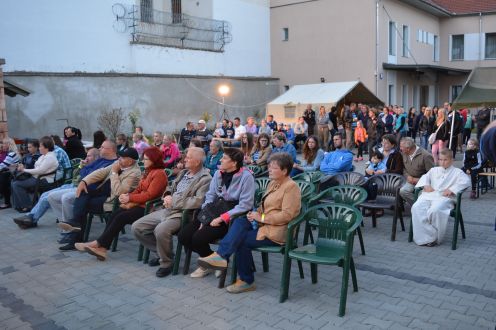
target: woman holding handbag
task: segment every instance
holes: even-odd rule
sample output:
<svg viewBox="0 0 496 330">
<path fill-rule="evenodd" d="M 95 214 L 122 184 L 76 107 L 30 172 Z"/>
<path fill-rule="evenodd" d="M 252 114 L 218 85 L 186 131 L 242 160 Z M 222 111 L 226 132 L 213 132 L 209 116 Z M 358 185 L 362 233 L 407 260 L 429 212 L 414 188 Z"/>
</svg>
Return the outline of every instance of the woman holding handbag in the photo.
<svg viewBox="0 0 496 330">
<path fill-rule="evenodd" d="M 438 153 L 447 146 L 449 134 L 449 123 L 446 119 L 446 113 L 444 109 L 439 109 L 434 129 L 436 131 L 429 136 L 429 143 L 432 144 L 432 153 L 435 165 L 438 161 Z"/>
<path fill-rule="evenodd" d="M 120 207 L 112 214 L 106 225 L 104 232 L 100 235 L 98 239 L 88 243 L 76 243 L 75 246 L 77 250 L 91 254 L 97 257 L 98 260 L 102 261 L 106 260 L 107 249 L 108 251 L 114 238 L 127 224 L 131 224 L 137 220 L 144 216 L 145 206 L 146 202 L 160 197 L 166 188 L 168 182 L 167 177 L 164 171 L 163 154 L 157 147 L 151 147 L 144 150 L 143 155 L 143 159 L 145 170 L 137 188 L 129 194 L 123 194 L 119 196 Z"/>
</svg>

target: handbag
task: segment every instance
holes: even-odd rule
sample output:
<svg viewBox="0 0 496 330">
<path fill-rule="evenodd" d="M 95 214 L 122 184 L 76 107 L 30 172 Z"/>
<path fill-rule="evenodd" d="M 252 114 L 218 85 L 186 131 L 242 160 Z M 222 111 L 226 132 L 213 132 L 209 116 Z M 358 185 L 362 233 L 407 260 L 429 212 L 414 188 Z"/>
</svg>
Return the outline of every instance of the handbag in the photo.
<svg viewBox="0 0 496 330">
<path fill-rule="evenodd" d="M 24 181 L 32 177 L 32 175 L 30 173 L 22 172 L 15 171 L 13 174 L 13 180 L 16 181 Z"/>
<path fill-rule="evenodd" d="M 436 139 L 436 136 L 439 130 L 443 125 L 440 125 L 435 132 L 430 135 L 428 139 L 428 143 L 431 145 L 435 143 Z"/>
<path fill-rule="evenodd" d="M 234 208 L 239 202 L 238 200 L 228 201 L 221 197 L 217 196 L 213 202 L 207 204 L 202 208 L 198 214 L 197 218 L 202 224 L 207 225 L 213 220 L 218 217 L 222 214 Z"/>
</svg>

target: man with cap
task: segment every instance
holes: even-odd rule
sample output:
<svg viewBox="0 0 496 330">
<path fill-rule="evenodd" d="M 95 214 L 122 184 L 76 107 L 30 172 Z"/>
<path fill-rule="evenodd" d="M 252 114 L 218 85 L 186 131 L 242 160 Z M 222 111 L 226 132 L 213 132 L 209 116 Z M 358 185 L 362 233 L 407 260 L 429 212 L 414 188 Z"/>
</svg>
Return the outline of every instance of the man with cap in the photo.
<svg viewBox="0 0 496 330">
<path fill-rule="evenodd" d="M 136 188 L 141 176 L 141 172 L 137 163 L 139 156 L 135 148 L 129 148 L 117 154 L 121 157 L 111 165 L 93 172 L 84 178 L 79 184 L 76 190 L 73 211 L 73 219 L 69 222 L 63 222 L 59 223 L 59 227 L 64 230 L 72 232 L 79 232 L 68 244 L 59 248 L 61 251 L 75 250 L 74 244 L 82 241 L 84 230 L 85 221 L 89 212 L 99 213 L 112 211 L 113 203 L 115 199 L 122 194 L 128 193 Z"/>
<path fill-rule="evenodd" d="M 209 142 L 210 141 L 211 141 L 213 136 L 211 131 L 207 128 L 206 129 L 206 124 L 205 120 L 199 120 L 197 126 L 196 137 L 202 142 L 202 146 L 208 146 Z"/>
</svg>

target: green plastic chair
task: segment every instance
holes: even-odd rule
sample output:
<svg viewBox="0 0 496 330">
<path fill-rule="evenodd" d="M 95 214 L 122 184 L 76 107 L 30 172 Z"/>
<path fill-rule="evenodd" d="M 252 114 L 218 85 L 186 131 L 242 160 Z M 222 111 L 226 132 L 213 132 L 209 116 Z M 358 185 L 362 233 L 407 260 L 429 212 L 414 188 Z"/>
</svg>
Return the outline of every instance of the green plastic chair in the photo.
<svg viewBox="0 0 496 330">
<path fill-rule="evenodd" d="M 317 283 L 317 268 L 318 264 L 329 265 L 336 265 L 343 268 L 341 291 L 340 297 L 339 316 L 341 317 L 345 315 L 348 286 L 349 277 L 351 273 L 353 289 L 356 293 L 358 290 L 355 267 L 352 255 L 355 229 L 359 227 L 362 220 L 362 216 L 359 210 L 352 206 L 337 203 L 335 204 L 325 204 L 313 206 L 289 224 L 288 228 L 287 237 L 281 282 L 280 303 L 284 302 L 288 297 L 290 278 L 290 271 L 292 258 L 299 261 L 311 263 L 311 276 L 313 284 Z M 318 237 L 315 244 L 305 244 L 300 247 L 295 247 L 292 238 L 299 229 L 302 222 L 309 222 L 310 219 L 316 219 L 318 224 Z"/>
<path fill-rule="evenodd" d="M 165 168 L 164 171 L 167 176 L 168 180 L 170 180 L 170 178 L 173 174 L 173 170 L 168 168 Z"/>
<path fill-rule="evenodd" d="M 318 171 L 308 171 L 299 174 L 293 177 L 293 180 L 303 181 L 307 181 L 312 183 L 316 186 L 316 191 L 318 191 L 318 187 L 320 182 L 320 180 L 324 175 L 322 172 Z"/>
<path fill-rule="evenodd" d="M 146 215 L 152 212 L 158 208 L 159 207 L 163 205 L 163 202 L 161 197 L 157 198 L 149 201 L 145 203 L 145 208 L 144 215 Z M 142 261 L 147 264 L 149 260 L 150 250 L 145 248 L 142 244 L 139 244 L 138 255 L 137 261 Z"/>
<path fill-rule="evenodd" d="M 356 207 L 356 208 L 367 199 L 367 191 L 362 187 L 350 185 L 344 185 L 340 186 L 336 186 L 329 188 L 314 196 L 312 196 L 309 202 L 310 207 L 322 202 L 327 203 L 331 202 L 344 204 Z M 304 237 L 307 242 L 310 236 L 310 241 L 314 243 L 311 227 L 316 225 L 314 220 L 312 218 L 308 223 L 309 225 L 305 227 Z M 362 255 L 366 255 L 361 228 L 357 227 L 356 233 L 358 237 Z"/>
<path fill-rule="evenodd" d="M 266 177 L 255 178 L 255 183 L 256 187 L 255 192 L 255 206 L 258 206 L 262 198 L 262 197 L 266 190 L 270 182 L 270 178 Z"/>
<path fill-rule="evenodd" d="M 197 213 L 201 209 L 185 209 L 182 214 L 181 225 L 179 232 L 195 217 Z M 179 240 L 178 240 L 175 253 L 173 267 L 172 275 L 177 275 L 179 270 L 180 263 L 183 246 Z M 186 255 L 183 267 L 183 275 L 187 275 L 189 273 L 189 269 L 191 260 L 191 251 L 184 249 Z"/>
<path fill-rule="evenodd" d="M 314 194 L 315 190 L 315 186 L 312 182 L 298 180 L 294 180 L 295 183 L 299 186 L 301 194 L 301 201 L 303 210 L 307 209 L 308 202 L 312 195 Z"/>
<path fill-rule="evenodd" d="M 467 190 L 465 189 L 456 194 L 456 199 L 455 206 L 450 212 L 450 216 L 454 218 L 454 226 L 452 240 L 452 244 L 451 249 L 456 251 L 457 246 L 458 232 L 458 228 L 460 227 L 463 240 L 466 238 L 463 217 L 461 210 L 461 200 L 462 194 Z M 413 232 L 412 219 L 410 219 L 410 227 L 409 231 L 408 242 L 413 242 Z M 414 195 L 414 200 L 415 202 L 423 189 L 424 188 L 415 188 Z"/>
<path fill-rule="evenodd" d="M 95 216 L 99 216 L 101 221 L 107 223 L 111 216 L 113 212 L 114 212 L 118 209 L 120 204 L 118 198 L 115 198 L 112 205 L 112 211 L 108 212 L 109 211 L 104 211 L 97 213 L 89 212 L 86 219 L 85 229 L 83 235 L 83 242 L 87 242 L 89 237 L 89 234 L 91 229 L 92 221 Z M 116 251 L 118 236 L 113 240 L 112 245 L 112 252 Z M 125 233 L 124 228 L 122 231 Z"/>
</svg>

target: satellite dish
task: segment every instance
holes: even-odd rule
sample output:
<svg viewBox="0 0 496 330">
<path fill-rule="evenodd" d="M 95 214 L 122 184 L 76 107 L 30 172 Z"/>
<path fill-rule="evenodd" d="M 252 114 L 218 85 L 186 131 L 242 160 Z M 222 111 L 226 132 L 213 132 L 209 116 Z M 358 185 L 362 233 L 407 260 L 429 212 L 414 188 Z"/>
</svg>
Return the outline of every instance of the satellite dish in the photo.
<svg viewBox="0 0 496 330">
<path fill-rule="evenodd" d="M 116 16 L 117 20 L 123 19 L 126 14 L 126 9 L 123 4 L 117 3 L 112 6 L 112 11 L 115 16 Z"/>
<path fill-rule="evenodd" d="M 116 32 L 122 33 L 126 32 L 127 28 L 128 28 L 127 25 L 124 20 L 117 20 L 113 23 L 113 27 Z"/>
</svg>

